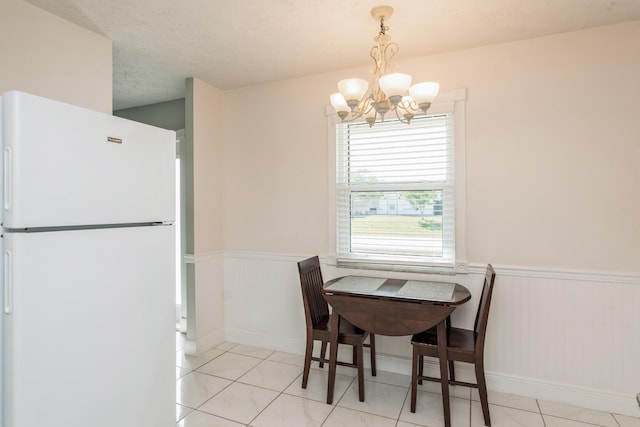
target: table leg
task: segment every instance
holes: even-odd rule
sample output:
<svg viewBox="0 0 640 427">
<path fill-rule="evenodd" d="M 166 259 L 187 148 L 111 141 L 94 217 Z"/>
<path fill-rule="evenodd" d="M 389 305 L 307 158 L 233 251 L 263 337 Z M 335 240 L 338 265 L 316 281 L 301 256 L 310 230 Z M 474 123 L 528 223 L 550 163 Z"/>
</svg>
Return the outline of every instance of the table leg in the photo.
<svg viewBox="0 0 640 427">
<path fill-rule="evenodd" d="M 447 341 L 446 324 L 444 320 L 437 325 L 438 356 L 439 355 L 442 395 L 445 427 L 451 427 L 450 412 L 449 385 L 448 374 L 447 345 Z"/>
<path fill-rule="evenodd" d="M 335 382 L 337 357 L 338 351 L 338 334 L 340 322 L 340 317 L 337 313 L 333 313 L 331 317 L 330 351 L 328 379 L 327 398 L 327 404 L 332 404 Z"/>
<path fill-rule="evenodd" d="M 416 411 L 417 389 L 419 369 L 420 360 L 423 356 L 419 354 L 417 347 L 418 346 L 412 345 L 413 348 L 412 353 L 412 371 L 411 392 L 411 396 L 410 409 L 411 413 L 415 413 Z"/>
</svg>

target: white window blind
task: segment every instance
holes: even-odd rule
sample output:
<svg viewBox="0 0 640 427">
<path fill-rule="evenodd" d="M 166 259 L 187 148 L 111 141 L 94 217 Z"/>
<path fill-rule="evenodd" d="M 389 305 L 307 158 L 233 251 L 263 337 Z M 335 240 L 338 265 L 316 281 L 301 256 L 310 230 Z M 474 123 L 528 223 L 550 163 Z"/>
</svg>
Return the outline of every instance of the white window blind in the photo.
<svg viewBox="0 0 640 427">
<path fill-rule="evenodd" d="M 422 266 L 452 268 L 455 262 L 455 206 L 453 113 L 443 113 L 416 118 L 408 125 L 393 119 L 377 123 L 371 128 L 365 123 L 336 124 L 336 258 L 339 266 L 374 267 L 383 265 L 393 268 L 400 266 Z"/>
</svg>

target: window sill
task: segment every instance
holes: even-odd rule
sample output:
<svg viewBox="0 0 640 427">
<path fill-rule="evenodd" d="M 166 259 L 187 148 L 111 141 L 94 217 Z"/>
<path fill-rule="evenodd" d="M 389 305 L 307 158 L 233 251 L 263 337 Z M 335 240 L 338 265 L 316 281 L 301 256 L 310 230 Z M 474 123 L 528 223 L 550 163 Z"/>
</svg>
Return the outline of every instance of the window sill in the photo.
<svg viewBox="0 0 640 427">
<path fill-rule="evenodd" d="M 389 260 L 378 260 L 356 259 L 329 257 L 328 264 L 337 268 L 370 270 L 375 271 L 385 271 L 409 273 L 438 274 L 447 275 L 464 274 L 468 274 L 468 262 L 458 261 L 454 264 L 450 263 L 419 263 L 397 262 Z"/>
</svg>

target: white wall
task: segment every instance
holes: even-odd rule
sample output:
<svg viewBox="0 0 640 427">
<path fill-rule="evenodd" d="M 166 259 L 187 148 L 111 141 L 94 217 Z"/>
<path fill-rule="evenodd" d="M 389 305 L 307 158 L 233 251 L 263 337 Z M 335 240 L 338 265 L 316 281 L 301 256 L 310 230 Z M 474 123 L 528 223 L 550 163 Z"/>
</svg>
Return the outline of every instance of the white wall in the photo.
<svg viewBox="0 0 640 427">
<path fill-rule="evenodd" d="M 472 274 L 456 278 L 478 292 L 483 265 L 489 261 L 497 267 L 498 277 L 490 321 L 486 367 L 490 374 L 489 388 L 637 415 L 634 397 L 639 390 L 640 328 L 640 198 L 636 197 L 640 182 L 640 120 L 640 78 L 640 61 L 636 41 L 640 39 L 640 22 L 623 24 L 397 62 L 401 70 L 413 74 L 416 80 L 439 80 L 443 92 L 466 87 L 466 184 L 467 252 Z M 330 255 L 328 219 L 328 139 L 325 107 L 338 79 L 353 76 L 368 76 L 369 66 L 226 92 L 226 121 L 224 189 L 225 261 L 225 328 L 228 339 L 303 353 L 304 323 L 295 262 L 308 255 Z M 409 339 L 380 337 L 381 369 L 408 370 Z M 476 307 L 474 299 L 456 312 L 455 323 L 470 326 Z M 345 273 L 324 265 L 325 278 Z"/>
<path fill-rule="evenodd" d="M 110 114 L 112 113 L 112 45 L 110 40 L 66 21 L 20 0 L 1 0 L 0 6 L 0 93 L 10 90 L 20 90 Z"/>
</svg>

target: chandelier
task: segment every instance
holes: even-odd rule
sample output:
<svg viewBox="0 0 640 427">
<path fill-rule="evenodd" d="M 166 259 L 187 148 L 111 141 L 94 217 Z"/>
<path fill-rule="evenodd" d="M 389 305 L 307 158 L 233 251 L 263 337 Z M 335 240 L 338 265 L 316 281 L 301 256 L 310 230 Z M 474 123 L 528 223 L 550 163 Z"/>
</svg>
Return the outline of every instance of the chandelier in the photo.
<svg viewBox="0 0 640 427">
<path fill-rule="evenodd" d="M 330 96 L 331 103 L 342 122 L 350 122 L 363 117 L 371 128 L 379 116 L 382 121 L 385 115 L 391 110 L 401 122 L 409 124 L 412 118 L 416 115 L 426 113 L 439 90 L 439 84 L 434 82 L 425 82 L 411 85 L 412 77 L 407 74 L 392 72 L 391 60 L 399 49 L 397 44 L 390 41 L 391 37 L 385 33 L 389 28 L 385 26 L 385 19 L 390 17 L 393 12 L 393 8 L 389 6 L 378 6 L 371 10 L 372 17 L 381 23 L 379 34 L 373 39 L 377 44 L 372 47 L 370 55 L 375 65 L 370 83 L 363 79 L 357 78 L 342 79 L 338 84 L 338 92 Z"/>
</svg>

